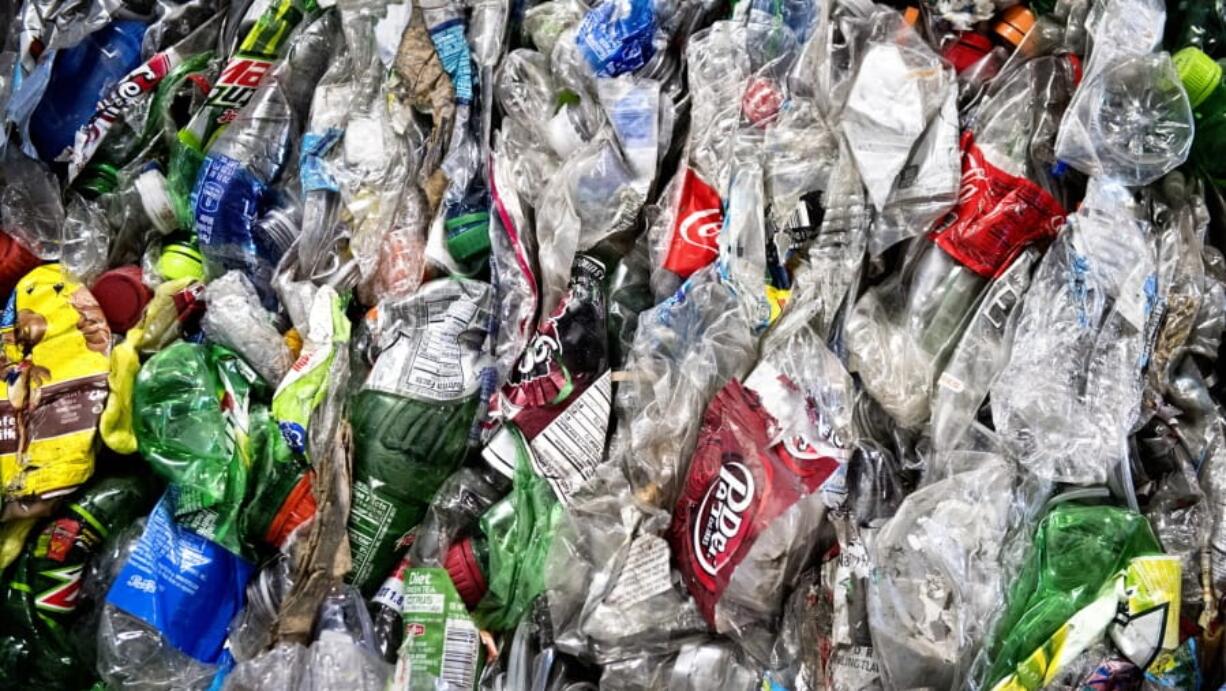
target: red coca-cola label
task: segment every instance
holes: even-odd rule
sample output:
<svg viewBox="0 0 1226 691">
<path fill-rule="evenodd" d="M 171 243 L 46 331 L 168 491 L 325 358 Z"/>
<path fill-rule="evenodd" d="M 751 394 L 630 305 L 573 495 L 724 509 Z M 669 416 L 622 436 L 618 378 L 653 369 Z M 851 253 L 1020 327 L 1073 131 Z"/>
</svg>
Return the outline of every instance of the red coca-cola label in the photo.
<svg viewBox="0 0 1226 691">
<path fill-rule="evenodd" d="M 1004 271 L 1018 254 L 1030 244 L 1050 241 L 1064 223 L 1066 212 L 1057 200 L 1035 183 L 1025 178 L 1014 176 L 989 163 L 980 148 L 975 144 L 972 131 L 965 131 L 962 136 L 963 161 L 961 186 L 958 204 L 943 224 L 931 234 L 936 244 L 966 267 L 986 278 L 992 278 Z"/>
<path fill-rule="evenodd" d="M 715 607 L 737 567 L 751 551 L 758 536 L 780 515 L 802 498 L 818 490 L 839 467 L 838 454 L 802 434 L 786 434 L 780 442 L 772 443 L 779 425 L 763 406 L 757 394 L 733 379 L 716 396 L 705 413 L 699 440 L 682 494 L 674 512 L 669 538 L 690 592 L 707 621 L 713 623 Z"/>
<path fill-rule="evenodd" d="M 718 256 L 718 234 L 723 224 L 722 202 L 717 191 L 691 169 L 687 168 L 684 173 L 679 204 L 672 231 L 672 236 L 663 267 L 684 278 L 714 261 Z"/>
</svg>

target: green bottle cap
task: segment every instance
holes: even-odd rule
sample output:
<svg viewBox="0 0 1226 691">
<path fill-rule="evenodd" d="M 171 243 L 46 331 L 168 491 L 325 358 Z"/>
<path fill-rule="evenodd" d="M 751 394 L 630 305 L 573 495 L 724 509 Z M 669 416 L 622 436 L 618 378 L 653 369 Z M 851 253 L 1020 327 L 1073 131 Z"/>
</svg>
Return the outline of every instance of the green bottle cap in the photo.
<svg viewBox="0 0 1226 691">
<path fill-rule="evenodd" d="M 1188 94 L 1191 105 L 1194 109 L 1205 101 L 1222 80 L 1223 70 L 1219 64 L 1197 47 L 1187 47 L 1176 53 L 1172 58 L 1179 76 Z"/>
<path fill-rule="evenodd" d="M 489 231 L 489 213 L 482 211 L 467 214 L 446 220 L 445 224 L 446 246 L 453 258 L 457 261 L 463 263 L 479 256 L 490 249 Z"/>
</svg>

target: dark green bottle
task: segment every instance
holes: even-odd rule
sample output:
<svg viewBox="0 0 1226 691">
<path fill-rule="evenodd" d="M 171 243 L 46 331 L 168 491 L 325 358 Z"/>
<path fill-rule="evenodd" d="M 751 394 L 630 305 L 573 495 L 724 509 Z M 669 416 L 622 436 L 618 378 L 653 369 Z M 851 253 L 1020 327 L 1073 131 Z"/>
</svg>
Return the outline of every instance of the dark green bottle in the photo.
<svg viewBox="0 0 1226 691">
<path fill-rule="evenodd" d="M 353 401 L 350 417 L 354 432 L 355 446 L 352 505 L 349 522 L 349 531 L 353 560 L 350 580 L 369 597 L 396 564 L 400 551 L 397 544 L 404 535 L 421 521 L 432 498 L 447 477 L 459 467 L 467 449 L 469 432 L 477 411 L 478 397 L 474 395 L 454 402 L 425 401 L 372 390 L 363 390 Z"/>
<path fill-rule="evenodd" d="M 149 512 L 156 495 L 149 477 L 108 477 L 96 481 L 73 500 L 63 503 L 56 516 L 41 523 L 29 536 L 4 585 L 0 616 L 0 688 L 84 688 L 94 681 L 93 662 L 81 660 L 71 627 L 82 613 L 81 586 L 87 568 L 108 537 Z"/>
</svg>

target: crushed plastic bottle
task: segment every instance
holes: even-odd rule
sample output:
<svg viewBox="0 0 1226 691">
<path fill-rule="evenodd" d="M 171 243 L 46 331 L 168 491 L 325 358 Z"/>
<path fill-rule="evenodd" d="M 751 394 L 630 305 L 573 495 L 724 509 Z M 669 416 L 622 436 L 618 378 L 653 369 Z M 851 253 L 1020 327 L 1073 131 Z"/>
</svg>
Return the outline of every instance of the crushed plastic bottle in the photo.
<svg viewBox="0 0 1226 691">
<path fill-rule="evenodd" d="M 1226 368 L 1219 358 L 1226 326 L 1225 92 L 1226 0 L 568 0 L 104 1 L 0 0 L 0 486 L 0 689 L 527 691 L 1217 689 L 1226 682 L 1221 631 L 1226 627 Z"/>
</svg>

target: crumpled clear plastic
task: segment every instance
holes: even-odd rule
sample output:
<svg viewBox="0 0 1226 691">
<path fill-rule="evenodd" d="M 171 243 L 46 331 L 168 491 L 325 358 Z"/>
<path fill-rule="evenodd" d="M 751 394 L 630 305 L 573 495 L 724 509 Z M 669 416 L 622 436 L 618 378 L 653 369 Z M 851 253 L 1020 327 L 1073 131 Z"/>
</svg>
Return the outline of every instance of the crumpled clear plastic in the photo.
<svg viewBox="0 0 1226 691">
<path fill-rule="evenodd" d="M 1040 263 L 1023 304 L 1010 359 L 991 389 L 993 419 L 1013 458 L 1031 473 L 1047 480 L 1077 484 L 1103 484 L 1119 462 L 1127 457 L 1127 437 L 1139 412 L 1142 389 L 1141 368 L 1145 361 L 1157 267 L 1146 221 L 1128 189 L 1106 181 L 1094 180 L 1084 202 Z"/>
<path fill-rule="evenodd" d="M 1191 149 L 1194 131 L 1192 112 L 1186 93 L 1167 52 L 1121 58 L 1087 77 L 1077 91 L 1065 115 L 1056 144 L 1056 155 L 1062 161 L 1089 175 L 1109 177 L 1131 186 L 1148 185 L 1184 163 Z"/>
<path fill-rule="evenodd" d="M 691 100 L 691 118 L 688 148 L 689 163 L 720 193 L 721 198 L 727 197 L 732 175 L 732 146 L 735 139 L 734 133 L 740 121 L 742 95 L 751 73 L 750 59 L 746 46 L 746 27 L 742 22 L 720 21 L 690 37 L 686 47 L 686 61 Z"/>
<path fill-rule="evenodd" d="M 849 367 L 861 375 L 865 388 L 884 409 L 903 427 L 916 429 L 929 418 L 929 399 L 934 377 L 935 357 L 950 339 L 958 333 L 964 313 L 974 302 L 984 281 L 933 244 L 919 239 L 905 268 L 879 286 L 869 289 L 858 301 L 848 317 L 845 336 L 850 355 Z"/>
<path fill-rule="evenodd" d="M 964 331 L 936 378 L 931 401 L 933 446 L 937 452 L 935 462 L 940 464 L 943 452 L 953 451 L 971 443 L 967 436 L 974 436 L 971 430 L 997 376 L 1008 360 L 1014 332 L 1021 312 L 1018 308 L 1030 284 L 1032 270 L 1039 259 L 1039 253 L 1032 249 L 1022 253 L 1003 274 L 991 283 L 969 319 Z M 945 475 L 940 468 L 929 466 L 929 475 Z"/>
<path fill-rule="evenodd" d="M 551 314 L 565 292 L 575 254 L 590 249 L 610 237 L 625 233 L 632 228 L 645 198 L 634 187 L 635 175 L 628 165 L 612 133 L 606 131 L 571 155 L 550 180 L 537 209 L 537 238 L 541 291 L 540 312 L 542 320 Z"/>
<path fill-rule="evenodd" d="M 204 296 L 207 307 L 201 325 L 209 339 L 235 351 L 268 382 L 275 384 L 281 380 L 293 364 L 295 358 L 278 330 L 274 315 L 264 309 L 254 286 L 243 272 L 231 271 L 206 285 Z"/>
<path fill-rule="evenodd" d="M 857 71 L 841 114 L 840 125 L 868 193 L 868 199 L 879 212 L 884 208 L 900 174 L 911 157 L 912 150 L 932 119 L 942 108 L 954 83 L 954 73 L 944 62 L 895 11 L 883 11 L 872 15 L 872 35 L 859 59 Z"/>
<path fill-rule="evenodd" d="M 873 220 L 868 241 L 870 256 L 877 257 L 898 242 L 927 233 L 956 204 L 961 180 L 961 161 L 956 88 L 949 88 L 943 104 L 938 112 L 929 122 L 894 185 L 884 206 Z"/>
<path fill-rule="evenodd" d="M 1007 574 L 1000 561 L 1000 552 L 1015 515 L 1012 506 L 1015 471 L 1004 458 L 986 455 L 964 471 L 917 490 L 906 498 L 895 515 L 877 531 L 870 550 L 874 573 L 868 580 L 868 609 L 875 653 L 881 662 L 884 679 L 890 688 L 930 687 L 951 689 L 959 686 L 982 639 L 988 632 L 987 623 L 1003 597 Z"/>
<path fill-rule="evenodd" d="M 55 176 L 37 160 L 26 156 L 15 146 L 0 151 L 0 224 L 32 252 L 44 260 L 57 260 L 61 257 L 63 234 L 66 217 Z"/>
<path fill-rule="evenodd" d="M 620 422 L 609 457 L 623 463 L 637 499 L 650 506 L 672 506 L 682 481 L 707 400 L 730 378 L 743 375 L 751 366 L 757 350 L 750 323 L 732 292 L 715 279 L 713 268 L 698 272 L 670 299 L 640 316 L 638 331 L 615 398 L 615 410 Z"/>
</svg>

